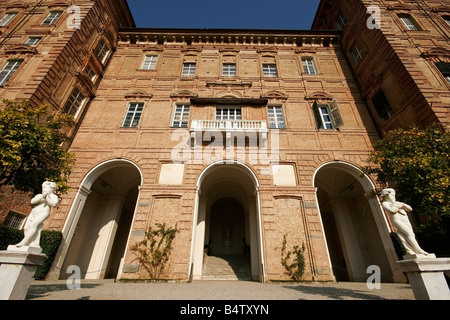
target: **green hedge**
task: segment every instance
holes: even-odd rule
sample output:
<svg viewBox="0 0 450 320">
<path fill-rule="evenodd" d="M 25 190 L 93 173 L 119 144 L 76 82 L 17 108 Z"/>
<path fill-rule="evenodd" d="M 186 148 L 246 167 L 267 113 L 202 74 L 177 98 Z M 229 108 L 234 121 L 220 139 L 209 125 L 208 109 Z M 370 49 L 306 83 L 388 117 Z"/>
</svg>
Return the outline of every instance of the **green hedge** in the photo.
<svg viewBox="0 0 450 320">
<path fill-rule="evenodd" d="M 48 258 L 45 260 L 44 264 L 38 267 L 34 276 L 35 280 L 43 280 L 47 274 L 52 264 L 62 239 L 62 234 L 61 232 L 46 230 L 42 230 L 41 235 L 40 241 L 40 245 L 43 249 L 43 253 L 47 255 Z M 9 244 L 14 244 L 18 243 L 23 239 L 24 235 L 23 230 L 19 230 L 2 225 L 0 225 L 0 250 L 6 250 Z"/>
</svg>

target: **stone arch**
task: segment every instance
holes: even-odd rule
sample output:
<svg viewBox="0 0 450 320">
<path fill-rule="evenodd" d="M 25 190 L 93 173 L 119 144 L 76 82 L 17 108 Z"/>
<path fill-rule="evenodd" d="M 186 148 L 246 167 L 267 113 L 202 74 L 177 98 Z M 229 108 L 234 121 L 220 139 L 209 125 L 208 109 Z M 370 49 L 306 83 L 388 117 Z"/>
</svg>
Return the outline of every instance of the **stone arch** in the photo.
<svg viewBox="0 0 450 320">
<path fill-rule="evenodd" d="M 396 264 L 397 259 L 390 236 L 390 229 L 388 221 L 377 197 L 369 197 L 375 188 L 373 181 L 356 166 L 350 163 L 342 161 L 331 161 L 320 165 L 314 174 L 313 180 L 322 224 L 334 275 L 338 281 L 366 281 L 368 276 L 367 269 L 370 265 L 378 265 L 381 270 L 381 278 L 383 282 L 404 282 L 404 277 Z"/>
<path fill-rule="evenodd" d="M 243 211 L 243 217 L 244 224 L 236 224 L 236 219 L 230 222 L 232 230 L 238 230 L 240 236 L 246 239 L 249 249 L 249 256 L 252 280 L 264 281 L 264 271 L 262 267 L 263 255 L 261 233 L 261 224 L 259 202 L 259 182 L 257 176 L 249 166 L 239 161 L 218 161 L 206 167 L 199 175 L 197 182 L 198 191 L 197 192 L 191 253 L 191 262 L 192 268 L 190 272 L 193 279 L 201 280 L 203 275 L 204 247 L 209 245 L 209 240 L 214 237 L 209 232 L 217 225 L 217 221 L 213 222 L 212 218 L 219 213 L 213 209 L 220 203 L 222 208 L 233 205 Z M 227 248 L 220 244 L 219 246 L 222 253 L 227 253 Z M 234 239 L 235 245 L 241 246 L 242 243 Z M 234 255 L 238 251 L 229 249 Z M 216 241 L 221 237 L 215 234 Z"/>
<path fill-rule="evenodd" d="M 80 267 L 83 278 L 88 279 L 114 278 L 118 275 L 124 254 L 135 212 L 136 206 L 139 196 L 139 189 L 143 181 L 142 170 L 133 162 L 126 159 L 112 159 L 103 162 L 92 168 L 85 176 L 81 183 L 74 199 L 65 224 L 62 231 L 64 239 L 57 254 L 52 272 L 52 277 L 61 278 L 68 278 L 67 267 L 71 265 L 76 265 Z"/>
</svg>

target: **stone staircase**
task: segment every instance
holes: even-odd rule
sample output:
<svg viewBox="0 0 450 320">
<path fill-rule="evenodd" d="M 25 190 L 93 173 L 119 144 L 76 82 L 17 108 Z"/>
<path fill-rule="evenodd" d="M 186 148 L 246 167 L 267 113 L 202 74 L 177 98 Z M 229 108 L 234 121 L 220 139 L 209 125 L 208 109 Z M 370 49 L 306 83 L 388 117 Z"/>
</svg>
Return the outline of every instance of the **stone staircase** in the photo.
<svg viewBox="0 0 450 320">
<path fill-rule="evenodd" d="M 249 258 L 244 255 L 211 255 L 209 256 L 205 255 L 204 262 L 203 272 L 202 276 L 202 280 L 239 280 L 248 281 L 252 280 L 251 274 L 250 263 Z"/>
</svg>

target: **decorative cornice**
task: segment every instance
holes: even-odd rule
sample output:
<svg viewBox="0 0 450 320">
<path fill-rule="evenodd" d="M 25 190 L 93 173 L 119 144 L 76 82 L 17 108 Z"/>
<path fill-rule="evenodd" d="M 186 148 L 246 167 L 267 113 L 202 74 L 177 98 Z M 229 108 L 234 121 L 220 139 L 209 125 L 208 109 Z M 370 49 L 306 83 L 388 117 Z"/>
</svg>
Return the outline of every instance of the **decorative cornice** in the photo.
<svg viewBox="0 0 450 320">
<path fill-rule="evenodd" d="M 143 52 L 153 52 L 151 51 L 161 52 L 165 50 L 161 47 L 157 46 L 146 46 L 143 48 Z"/>
<path fill-rule="evenodd" d="M 125 98 L 151 99 L 153 96 L 152 94 L 147 92 L 144 90 L 141 89 L 138 89 L 130 91 L 124 94 Z"/>
<path fill-rule="evenodd" d="M 245 98 L 235 98 L 231 97 L 217 98 L 210 98 L 206 97 L 208 98 L 192 98 L 191 101 L 192 104 L 201 105 L 216 105 L 220 104 L 225 105 L 257 105 L 255 106 L 262 105 L 267 105 L 268 101 L 267 99 Z"/>
<path fill-rule="evenodd" d="M 216 87 L 225 86 L 234 86 L 247 87 L 251 87 L 253 83 L 250 81 L 237 81 L 229 82 L 211 81 L 207 81 L 206 84 L 207 87 L 211 87 L 218 86 Z"/>
<path fill-rule="evenodd" d="M 271 91 L 261 95 L 261 98 L 266 99 L 275 99 L 286 100 L 288 99 L 288 95 L 285 94 L 280 91 L 272 90 L 274 91 Z"/>
<path fill-rule="evenodd" d="M 180 90 L 178 90 L 174 92 L 169 96 L 172 98 L 195 98 L 199 96 L 194 92 L 190 90 L 184 89 Z"/>
<path fill-rule="evenodd" d="M 404 4 L 391 4 L 393 5 L 389 5 L 386 7 L 388 11 L 403 10 L 411 11 L 411 6 Z"/>
<path fill-rule="evenodd" d="M 446 5 L 439 5 L 441 6 L 436 6 L 432 8 L 432 11 L 435 12 L 450 12 L 450 6 Z"/>
<path fill-rule="evenodd" d="M 5 53 L 8 54 L 37 54 L 38 52 L 36 48 L 26 44 L 20 44 L 18 45 L 13 45 L 5 49 Z"/>
<path fill-rule="evenodd" d="M 12 1 L 14 2 L 10 2 L 7 7 L 7 10 L 17 8 L 28 8 L 30 6 L 29 4 L 24 2 L 25 1 Z"/>
<path fill-rule="evenodd" d="M 450 50 L 447 49 L 442 47 L 435 47 L 437 48 L 432 48 L 422 53 L 421 55 L 423 58 L 436 57 L 450 57 Z"/>
<path fill-rule="evenodd" d="M 305 100 L 333 100 L 333 96 L 324 92 L 315 92 L 313 93 L 305 96 Z"/>
</svg>

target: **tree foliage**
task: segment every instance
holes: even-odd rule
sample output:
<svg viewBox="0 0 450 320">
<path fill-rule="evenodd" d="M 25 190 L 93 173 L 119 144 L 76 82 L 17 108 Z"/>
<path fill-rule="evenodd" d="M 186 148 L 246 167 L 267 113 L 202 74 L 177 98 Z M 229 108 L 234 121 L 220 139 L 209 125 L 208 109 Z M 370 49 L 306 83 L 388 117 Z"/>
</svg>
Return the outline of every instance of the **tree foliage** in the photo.
<svg viewBox="0 0 450 320">
<path fill-rule="evenodd" d="M 170 257 L 173 246 L 173 242 L 178 231 L 179 233 L 177 226 L 173 227 L 166 227 L 166 224 L 157 223 L 155 229 L 149 228 L 145 233 L 144 239 L 133 246 L 130 250 L 137 252 L 137 259 L 140 264 L 148 273 L 151 279 L 159 279 L 161 276 Z"/>
<path fill-rule="evenodd" d="M 405 129 L 399 129 L 388 132 L 385 137 L 374 145 L 374 149 L 369 156 L 368 160 L 371 166 L 363 168 L 363 172 L 370 174 L 375 174 L 379 183 L 384 186 L 389 185 L 396 189 L 398 199 L 412 206 L 414 214 L 420 225 L 418 232 L 422 238 L 434 238 L 436 242 L 448 240 L 450 215 L 449 191 L 450 169 L 449 157 L 450 151 L 450 132 L 440 124 L 434 124 L 422 129 L 415 126 Z"/>
<path fill-rule="evenodd" d="M 49 111 L 47 106 L 33 107 L 26 101 L 18 101 L 4 100 L 5 107 L 0 112 L 0 186 L 9 185 L 20 191 L 38 193 L 44 180 L 50 180 L 58 184 L 58 192 L 64 192 L 68 189 L 67 180 L 74 163 L 74 155 L 69 152 L 62 146 L 68 139 L 63 130 L 72 126 L 74 122 L 72 116 L 65 114 L 48 115 Z"/>
</svg>

